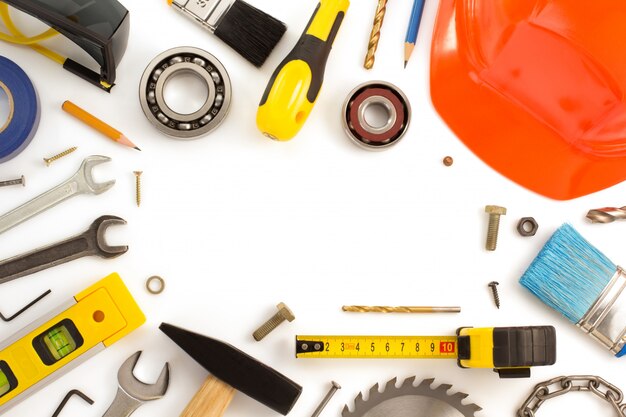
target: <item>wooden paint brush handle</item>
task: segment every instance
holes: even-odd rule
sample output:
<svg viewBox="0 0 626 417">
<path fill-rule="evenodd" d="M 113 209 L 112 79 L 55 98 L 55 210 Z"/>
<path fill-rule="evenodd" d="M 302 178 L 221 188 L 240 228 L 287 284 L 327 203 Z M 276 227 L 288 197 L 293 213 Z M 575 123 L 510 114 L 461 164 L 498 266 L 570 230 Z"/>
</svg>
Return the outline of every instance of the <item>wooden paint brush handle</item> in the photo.
<svg viewBox="0 0 626 417">
<path fill-rule="evenodd" d="M 233 397 L 235 392 L 234 388 L 212 376 L 209 376 L 194 396 L 182 413 L 179 417 L 219 417 L 223 416 Z"/>
</svg>

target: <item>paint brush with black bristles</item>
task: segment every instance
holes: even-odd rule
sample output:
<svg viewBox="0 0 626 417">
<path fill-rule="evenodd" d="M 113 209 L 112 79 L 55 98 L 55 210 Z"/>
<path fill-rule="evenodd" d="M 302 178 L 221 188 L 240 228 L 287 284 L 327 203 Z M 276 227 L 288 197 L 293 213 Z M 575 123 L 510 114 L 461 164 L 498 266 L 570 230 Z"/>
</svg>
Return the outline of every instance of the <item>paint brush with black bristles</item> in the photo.
<svg viewBox="0 0 626 417">
<path fill-rule="evenodd" d="M 183 13 L 192 17 L 194 21 L 198 22 L 206 29 L 215 35 L 247 60 L 257 67 L 262 66 L 286 31 L 286 25 L 282 22 L 262 11 L 241 0 L 168 0 L 168 3 Z"/>
<path fill-rule="evenodd" d="M 562 314 L 569 320 L 606 347 L 618 357 L 626 355 L 626 284 L 626 273 L 586 240 L 570 224 L 564 224 L 551 237 L 520 279 L 520 283 L 547 305 Z"/>
</svg>

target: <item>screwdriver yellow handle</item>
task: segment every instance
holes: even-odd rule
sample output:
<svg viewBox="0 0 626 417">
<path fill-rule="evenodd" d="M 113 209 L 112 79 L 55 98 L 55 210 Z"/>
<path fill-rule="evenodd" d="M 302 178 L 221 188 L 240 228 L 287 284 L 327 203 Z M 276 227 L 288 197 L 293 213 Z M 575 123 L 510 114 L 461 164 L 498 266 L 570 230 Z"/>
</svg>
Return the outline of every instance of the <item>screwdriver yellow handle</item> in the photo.
<svg viewBox="0 0 626 417">
<path fill-rule="evenodd" d="M 261 100 L 257 114 L 257 126 L 265 135 L 275 140 L 284 141 L 291 139 L 297 134 L 306 121 L 318 97 L 323 81 L 326 63 L 334 41 L 350 3 L 349 0 L 321 0 L 303 34 L 293 49 L 277 68 L 271 78 Z"/>
</svg>

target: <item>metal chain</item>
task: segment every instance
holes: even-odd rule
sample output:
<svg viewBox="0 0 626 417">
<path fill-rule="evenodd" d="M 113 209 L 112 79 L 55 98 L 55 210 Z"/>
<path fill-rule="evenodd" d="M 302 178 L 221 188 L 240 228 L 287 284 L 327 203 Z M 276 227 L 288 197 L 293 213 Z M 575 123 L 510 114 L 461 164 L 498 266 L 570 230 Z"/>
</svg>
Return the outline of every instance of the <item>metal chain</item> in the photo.
<svg viewBox="0 0 626 417">
<path fill-rule="evenodd" d="M 571 391 L 589 391 L 610 403 L 619 417 L 626 417 L 626 403 L 623 403 L 624 396 L 621 390 L 614 385 L 597 376 L 585 375 L 576 375 L 572 376 L 562 376 L 537 384 L 531 394 L 524 403 L 517 413 L 517 417 L 535 417 L 535 414 L 542 404 L 549 399 L 563 395 Z"/>
</svg>

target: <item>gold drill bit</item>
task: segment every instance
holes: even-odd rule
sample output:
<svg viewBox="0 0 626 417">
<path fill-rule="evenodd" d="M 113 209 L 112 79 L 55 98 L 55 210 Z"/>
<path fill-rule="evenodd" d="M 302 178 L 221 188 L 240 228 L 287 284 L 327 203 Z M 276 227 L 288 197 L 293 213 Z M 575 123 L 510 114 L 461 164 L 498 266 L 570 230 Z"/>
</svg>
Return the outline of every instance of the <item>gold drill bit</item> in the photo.
<svg viewBox="0 0 626 417">
<path fill-rule="evenodd" d="M 396 307 L 386 306 L 343 306 L 342 309 L 345 312 L 349 312 L 366 313 L 370 312 L 383 313 L 461 313 L 461 307 L 446 307 L 424 306 L 400 306 Z"/>
<path fill-rule="evenodd" d="M 49 158 L 43 158 L 43 159 L 47 166 L 50 166 L 52 162 L 53 162 L 70 154 L 77 150 L 77 147 L 72 147 L 64 151 Z"/>
<path fill-rule="evenodd" d="M 617 220 L 622 220 L 626 219 L 626 206 L 619 208 L 611 207 L 607 207 L 603 208 L 590 210 L 587 214 L 587 218 L 593 223 L 610 223 Z"/>
<path fill-rule="evenodd" d="M 141 176 L 143 171 L 133 171 L 136 178 L 136 203 L 138 207 L 140 206 L 141 202 Z"/>
<path fill-rule="evenodd" d="M 388 0 L 378 0 L 378 3 L 374 19 L 373 26 L 368 45 L 368 49 L 364 64 L 365 69 L 372 69 L 375 59 L 375 55 L 378 45 L 380 38 L 380 33 L 386 11 L 386 5 Z"/>
</svg>

